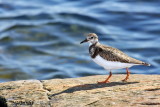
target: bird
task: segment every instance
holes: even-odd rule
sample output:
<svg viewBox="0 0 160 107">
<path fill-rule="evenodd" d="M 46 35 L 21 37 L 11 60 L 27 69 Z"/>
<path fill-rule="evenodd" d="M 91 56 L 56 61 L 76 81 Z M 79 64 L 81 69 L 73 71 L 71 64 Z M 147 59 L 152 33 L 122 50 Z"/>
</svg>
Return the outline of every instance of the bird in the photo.
<svg viewBox="0 0 160 107">
<path fill-rule="evenodd" d="M 97 64 L 104 68 L 104 69 L 109 71 L 109 76 L 103 81 L 98 82 L 98 84 L 111 82 L 108 80 L 111 78 L 112 74 L 112 70 L 118 69 L 122 69 L 125 68 L 126 70 L 126 77 L 121 81 L 125 82 L 129 79 L 130 73 L 129 68 L 136 65 L 141 65 L 150 66 L 150 64 L 136 59 L 129 56 L 120 50 L 116 48 L 106 45 L 101 44 L 99 41 L 97 34 L 93 33 L 89 33 L 86 38 L 86 39 L 79 43 L 81 44 L 87 42 L 89 43 L 89 54 L 92 60 Z"/>
</svg>

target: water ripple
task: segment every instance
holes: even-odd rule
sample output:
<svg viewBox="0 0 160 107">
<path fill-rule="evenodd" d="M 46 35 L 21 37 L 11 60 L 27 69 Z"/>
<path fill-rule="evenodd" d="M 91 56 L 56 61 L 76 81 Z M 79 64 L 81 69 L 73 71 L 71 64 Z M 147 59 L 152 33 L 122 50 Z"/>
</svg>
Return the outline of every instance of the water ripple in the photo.
<svg viewBox="0 0 160 107">
<path fill-rule="evenodd" d="M 138 1 L 110 0 L 105 1 L 95 0 L 89 1 L 83 0 L 79 1 L 71 0 L 60 0 L 56 1 L 50 0 L 46 1 L 40 0 L 24 1 L 26 0 L 18 0 L 14 1 L 6 1 L 0 2 L 0 42 L 0 82 L 23 79 L 42 79 L 63 78 L 78 77 L 91 75 L 108 74 L 105 70 L 91 61 L 91 59 L 88 54 L 88 44 L 80 45 L 79 43 L 85 38 L 84 34 L 91 32 L 98 33 L 101 43 L 116 47 L 133 57 L 151 63 L 152 67 L 139 66 L 131 68 L 132 73 L 145 74 L 160 74 L 159 70 L 160 60 L 160 35 L 160 12 L 159 1 L 151 1 L 142 0 Z M 125 70 L 115 70 L 114 73 L 125 73 Z"/>
</svg>

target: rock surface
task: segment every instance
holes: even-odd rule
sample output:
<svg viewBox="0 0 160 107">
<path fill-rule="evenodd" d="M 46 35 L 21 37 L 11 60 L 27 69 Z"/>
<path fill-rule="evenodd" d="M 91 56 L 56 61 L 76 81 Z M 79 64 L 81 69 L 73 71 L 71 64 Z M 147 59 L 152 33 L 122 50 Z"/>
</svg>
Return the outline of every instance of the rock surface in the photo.
<svg viewBox="0 0 160 107">
<path fill-rule="evenodd" d="M 130 80 L 128 82 L 124 82 L 120 81 L 126 76 L 124 75 L 113 75 L 110 81 L 112 82 L 105 84 L 97 84 L 97 80 L 98 81 L 104 80 L 107 76 L 102 76 L 98 75 L 100 76 L 93 76 L 77 78 L 63 79 L 41 80 L 43 81 L 35 80 L 25 80 L 8 82 L 4 83 L 0 83 L 0 104 L 4 106 L 13 107 L 128 107 L 132 106 L 136 107 L 151 106 L 155 106 L 160 107 L 160 75 L 132 75 L 130 76 Z"/>
</svg>

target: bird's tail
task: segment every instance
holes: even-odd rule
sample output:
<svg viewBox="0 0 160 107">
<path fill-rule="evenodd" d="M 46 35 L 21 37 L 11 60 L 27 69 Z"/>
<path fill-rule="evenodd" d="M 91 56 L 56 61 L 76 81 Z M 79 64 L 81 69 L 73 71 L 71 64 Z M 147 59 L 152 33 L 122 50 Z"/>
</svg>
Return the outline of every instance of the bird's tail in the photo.
<svg viewBox="0 0 160 107">
<path fill-rule="evenodd" d="M 150 64 L 145 62 L 141 63 L 146 66 L 150 66 Z"/>
</svg>

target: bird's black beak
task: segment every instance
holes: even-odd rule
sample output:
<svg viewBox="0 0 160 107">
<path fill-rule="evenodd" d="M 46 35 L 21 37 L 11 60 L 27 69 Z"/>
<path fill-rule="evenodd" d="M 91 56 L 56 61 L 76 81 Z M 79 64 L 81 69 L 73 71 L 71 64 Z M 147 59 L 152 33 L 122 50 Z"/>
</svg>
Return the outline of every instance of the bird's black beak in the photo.
<svg viewBox="0 0 160 107">
<path fill-rule="evenodd" d="M 81 44 L 89 41 L 86 39 L 81 42 L 79 43 Z"/>
</svg>

